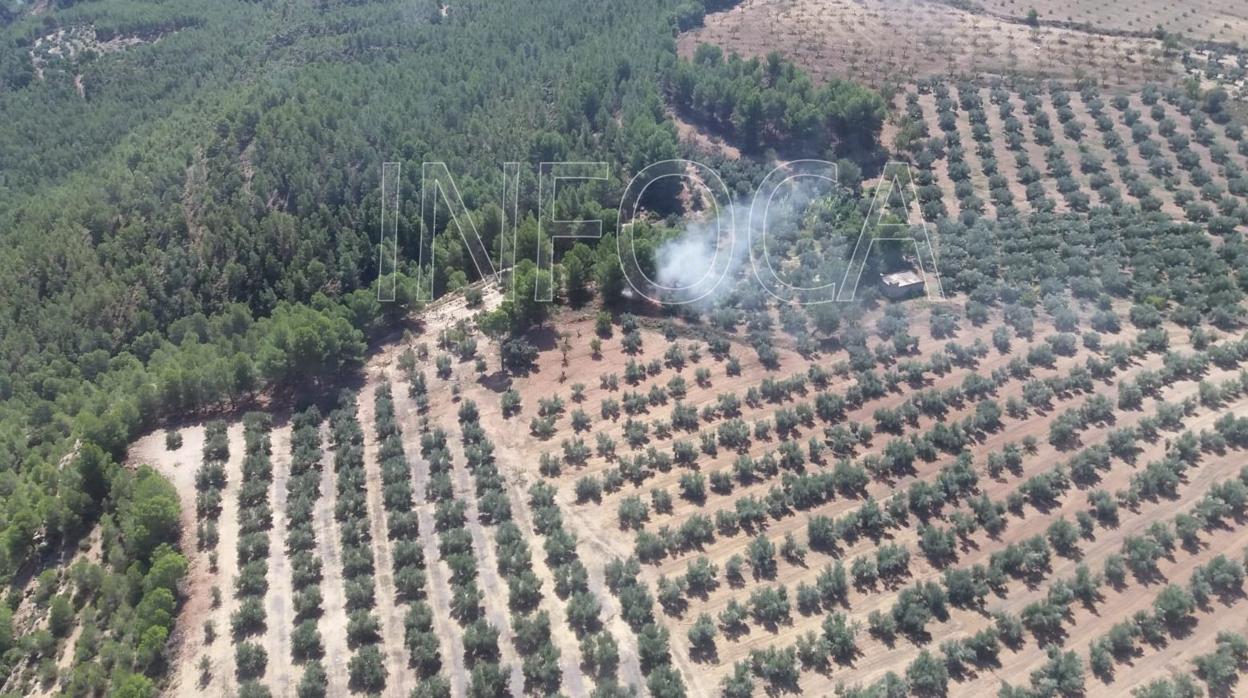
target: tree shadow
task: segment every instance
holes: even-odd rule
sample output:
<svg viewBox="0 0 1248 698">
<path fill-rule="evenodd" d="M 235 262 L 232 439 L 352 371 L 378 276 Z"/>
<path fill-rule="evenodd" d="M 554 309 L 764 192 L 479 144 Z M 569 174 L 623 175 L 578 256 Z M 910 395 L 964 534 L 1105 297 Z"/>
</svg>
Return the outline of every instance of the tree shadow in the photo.
<svg viewBox="0 0 1248 698">
<path fill-rule="evenodd" d="M 718 650 L 713 642 L 707 647 L 691 647 L 689 653 L 691 660 L 698 663 L 708 663 L 717 664 L 719 660 Z"/>
<path fill-rule="evenodd" d="M 501 393 L 511 388 L 513 380 L 511 374 L 501 369 L 487 374 L 481 374 L 477 380 L 478 384 L 495 393 Z"/>
</svg>

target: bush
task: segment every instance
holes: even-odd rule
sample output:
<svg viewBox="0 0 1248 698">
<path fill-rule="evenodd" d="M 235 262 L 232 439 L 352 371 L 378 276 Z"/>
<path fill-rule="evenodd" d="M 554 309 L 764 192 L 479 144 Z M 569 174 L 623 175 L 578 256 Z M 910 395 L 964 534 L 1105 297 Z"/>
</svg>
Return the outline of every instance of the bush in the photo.
<svg viewBox="0 0 1248 698">
<path fill-rule="evenodd" d="M 910 690 L 913 694 L 922 698 L 927 697 L 944 697 L 947 693 L 949 676 L 945 664 L 926 650 L 922 650 L 912 663 L 906 668 L 906 677 Z"/>
<path fill-rule="evenodd" d="M 73 627 L 75 612 L 69 600 L 63 595 L 58 595 L 53 598 L 50 606 L 48 628 L 55 637 L 62 638 L 66 636 Z"/>
<path fill-rule="evenodd" d="M 1158 619 L 1173 632 L 1182 628 L 1186 625 L 1196 607 L 1195 601 L 1189 592 L 1178 586 L 1172 584 L 1165 587 L 1156 597 L 1153 605 Z"/>
<path fill-rule="evenodd" d="M 380 692 L 385 686 L 388 673 L 379 648 L 375 645 L 367 645 L 353 654 L 348 664 L 349 680 L 351 687 L 355 690 L 367 692 Z"/>
<path fill-rule="evenodd" d="M 691 649 L 695 656 L 710 657 L 715 654 L 715 640 L 717 629 L 711 617 L 704 613 L 698 617 L 690 628 L 687 634 Z"/>
<path fill-rule="evenodd" d="M 235 647 L 236 675 L 240 681 L 258 678 L 264 675 L 267 664 L 267 652 L 260 646 L 252 642 L 241 642 Z"/>
<path fill-rule="evenodd" d="M 323 698 L 327 695 L 328 677 L 322 663 L 313 661 L 308 663 L 305 667 L 303 675 L 296 689 L 297 698 Z"/>
<path fill-rule="evenodd" d="M 323 642 L 315 620 L 305 620 L 297 625 L 291 636 L 292 646 L 292 654 L 297 661 L 302 661 L 312 658 L 319 658 L 323 653 Z"/>
</svg>

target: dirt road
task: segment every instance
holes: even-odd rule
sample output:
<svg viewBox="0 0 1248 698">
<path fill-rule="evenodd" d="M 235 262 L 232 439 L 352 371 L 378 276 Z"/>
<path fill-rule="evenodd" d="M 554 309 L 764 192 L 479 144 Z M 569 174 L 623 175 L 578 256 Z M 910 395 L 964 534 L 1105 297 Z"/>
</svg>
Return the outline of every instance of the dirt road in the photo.
<svg viewBox="0 0 1248 698">
<path fill-rule="evenodd" d="M 273 515 L 269 549 L 268 590 L 265 599 L 267 629 L 263 643 L 269 658 L 264 681 L 276 698 L 290 698 L 294 696 L 297 678 L 291 670 L 291 637 L 294 615 L 291 605 L 294 594 L 290 566 L 287 559 L 286 544 L 288 525 L 286 509 L 288 483 L 291 461 L 291 426 L 288 422 L 274 427 L 271 433 L 272 488 L 270 497 Z"/>
</svg>

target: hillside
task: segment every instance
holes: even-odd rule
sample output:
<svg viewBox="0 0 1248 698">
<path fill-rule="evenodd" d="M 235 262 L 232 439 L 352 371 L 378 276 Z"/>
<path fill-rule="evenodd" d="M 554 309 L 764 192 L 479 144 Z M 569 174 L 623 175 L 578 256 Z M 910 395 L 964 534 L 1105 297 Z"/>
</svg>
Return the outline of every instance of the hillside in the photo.
<svg viewBox="0 0 1248 698">
<path fill-rule="evenodd" d="M 1223 0 L 1176 7 L 1141 1 L 1130 18 L 1093 3 L 978 1 L 641 0 L 634 2 L 439 0 L 0 0 L 0 338 L 0 696 L 480 697 L 776 695 L 1078 697 L 1235 696 L 1248 663 L 1248 467 L 1248 335 L 1243 294 L 1248 290 L 1248 62 L 1239 7 Z"/>
</svg>

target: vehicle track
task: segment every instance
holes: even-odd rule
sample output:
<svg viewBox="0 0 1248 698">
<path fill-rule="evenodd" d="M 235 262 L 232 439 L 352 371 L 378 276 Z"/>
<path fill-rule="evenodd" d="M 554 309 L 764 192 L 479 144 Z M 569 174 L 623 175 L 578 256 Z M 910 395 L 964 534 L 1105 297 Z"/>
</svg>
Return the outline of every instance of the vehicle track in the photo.
<svg viewBox="0 0 1248 698">
<path fill-rule="evenodd" d="M 636 634 L 622 617 L 619 603 L 606 584 L 604 570 L 606 561 L 617 557 L 622 559 L 632 556 L 632 551 L 612 544 L 608 539 L 595 533 L 593 527 L 586 522 L 582 514 L 567 506 L 560 506 L 566 519 L 579 525 L 572 527 L 572 531 L 577 534 L 579 541 L 586 542 L 598 552 L 586 566 L 588 573 L 590 590 L 598 598 L 620 648 L 620 669 L 622 682 L 644 689 L 646 682 L 640 667 Z M 686 656 L 676 651 L 676 643 L 672 643 L 672 656 L 682 673 L 691 695 L 708 696 L 713 694 L 704 684 L 699 673 L 691 664 Z M 642 576 L 648 582 L 653 583 L 648 574 L 653 568 L 647 565 L 642 571 Z M 661 612 L 656 610 L 656 622 L 665 625 L 659 617 Z"/>
<path fill-rule="evenodd" d="M 350 654 L 346 638 L 347 619 L 340 542 L 338 528 L 334 515 L 337 496 L 333 453 L 327 424 L 321 428 L 322 449 L 320 495 L 314 507 L 317 551 L 323 566 L 323 579 L 321 584 L 323 612 L 318 624 L 325 643 L 325 655 L 323 660 L 328 680 L 327 694 L 331 696 L 345 696 L 348 692 L 348 663 Z"/>
<path fill-rule="evenodd" d="M 532 555 L 532 570 L 541 582 L 543 591 L 540 606 L 551 618 L 552 642 L 559 648 L 564 690 L 571 696 L 582 696 L 590 694 L 591 679 L 587 677 L 581 667 L 581 651 L 575 635 L 564 622 L 566 611 L 553 591 L 555 587 L 554 576 L 542 553 Z M 527 498 L 527 485 L 523 471 L 510 472 L 505 462 L 499 461 L 499 471 L 504 479 L 516 524 L 533 541 L 540 540 L 533 525 Z M 599 597 L 603 627 L 607 628 L 610 619 Z M 597 597 L 600 592 L 595 590 L 591 575 L 590 590 Z"/>
<path fill-rule="evenodd" d="M 285 698 L 294 695 L 294 677 L 291 668 L 291 643 L 292 621 L 291 603 L 294 593 L 290 567 L 286 551 L 287 527 L 287 485 L 290 471 L 292 425 L 288 422 L 275 426 L 271 432 L 272 490 L 270 496 L 273 515 L 270 533 L 270 553 L 268 573 L 268 592 L 265 596 L 266 618 L 265 647 L 269 657 L 265 683 L 270 686 L 274 696 Z"/>
<path fill-rule="evenodd" d="M 534 474 L 512 464 L 530 462 L 522 454 L 518 441 L 524 438 L 522 430 L 506 424 L 498 424 L 497 397 L 478 385 L 468 389 L 479 406 L 483 423 L 496 447 L 500 472 L 504 475 L 515 515 L 526 532 L 533 532 L 532 514 L 529 508 L 527 490 L 534 480 Z M 620 653 L 620 683 L 644 692 L 645 679 L 640 669 L 636 636 L 620 615 L 619 604 L 606 586 L 603 569 L 606 559 L 621 554 L 591 540 L 602 554 L 598 557 L 579 555 L 588 572 L 589 588 L 600 607 L 603 626 L 615 639 Z M 539 551 L 535 551 L 534 562 L 535 572 L 543 582 L 544 600 L 548 589 L 553 595 L 553 576 Z M 566 640 L 560 647 L 566 682 L 577 681 L 568 677 L 569 658 L 580 656 L 579 645 L 569 646 Z M 566 631 L 565 614 L 561 608 L 558 612 L 551 612 L 552 626 L 560 624 Z M 583 681 L 588 681 L 578 663 L 573 661 L 575 674 Z M 582 546 L 588 538 L 583 533 L 574 529 Z M 554 632 L 556 641 L 561 633 Z M 537 541 L 541 538 L 534 535 L 532 540 Z M 570 513 L 564 506 L 565 515 Z"/>
<path fill-rule="evenodd" d="M 234 642 L 230 636 L 230 616 L 238 605 L 234 592 L 235 579 L 238 575 L 237 544 L 239 538 L 238 497 L 242 477 L 241 465 L 246 453 L 242 421 L 230 424 L 227 430 L 229 445 L 229 456 L 225 464 L 226 482 L 221 495 L 221 512 L 218 520 L 217 571 L 215 575 L 222 602 L 213 617 L 216 639 L 212 646 L 212 657 L 213 677 L 209 687 L 205 688 L 206 695 L 218 695 L 235 684 Z"/>
</svg>

